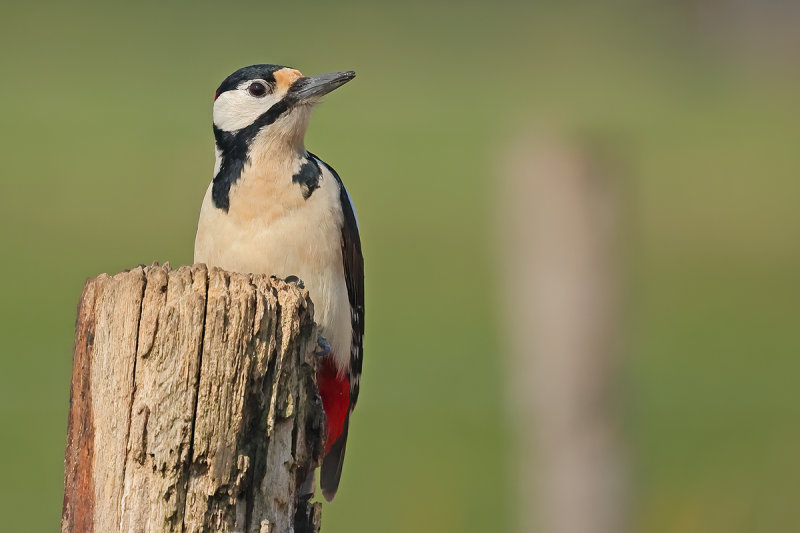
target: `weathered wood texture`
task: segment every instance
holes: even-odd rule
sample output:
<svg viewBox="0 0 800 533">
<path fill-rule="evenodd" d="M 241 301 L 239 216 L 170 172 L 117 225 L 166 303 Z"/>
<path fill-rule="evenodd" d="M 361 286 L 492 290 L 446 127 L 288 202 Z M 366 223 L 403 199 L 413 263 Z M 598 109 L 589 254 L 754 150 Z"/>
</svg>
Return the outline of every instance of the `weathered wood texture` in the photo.
<svg viewBox="0 0 800 533">
<path fill-rule="evenodd" d="M 197 265 L 176 269 L 156 265 L 87 281 L 78 310 L 65 467 L 65 491 L 61 532 L 100 532 L 225 531 L 271 533 L 318 531 L 321 506 L 298 493 L 305 478 L 320 462 L 324 444 L 324 415 L 315 382 L 313 309 L 306 290 L 268 276 L 236 274 Z"/>
</svg>

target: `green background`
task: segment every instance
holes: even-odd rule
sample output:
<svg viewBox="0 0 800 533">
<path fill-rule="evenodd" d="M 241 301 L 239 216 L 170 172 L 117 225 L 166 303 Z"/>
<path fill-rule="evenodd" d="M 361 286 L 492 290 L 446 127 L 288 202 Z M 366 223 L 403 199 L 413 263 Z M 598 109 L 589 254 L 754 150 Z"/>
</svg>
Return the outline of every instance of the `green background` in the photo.
<svg viewBox="0 0 800 533">
<path fill-rule="evenodd" d="M 625 257 L 631 316 L 623 390 L 625 426 L 633 469 L 632 530 L 644 532 L 786 531 L 800 523 L 800 357 L 798 268 L 800 264 L 800 123 L 798 54 L 789 42 L 772 49 L 702 15 L 701 2 L 585 3 L 410 2 L 404 3 L 41 3 L 5 5 L 0 20 L 0 156 L 0 235 L 2 295 L 0 302 L 0 513 L 5 531 L 55 531 L 59 523 L 75 307 L 85 278 L 155 261 L 190 264 L 198 209 L 212 171 L 211 96 L 222 78 L 240 66 L 263 62 L 292 65 L 308 75 L 354 68 L 359 76 L 318 107 L 306 145 L 340 171 L 358 208 L 366 259 L 367 327 L 363 386 L 348 445 L 348 458 L 339 495 L 322 513 L 325 533 L 381 531 L 487 532 L 509 530 L 514 522 L 510 421 L 505 413 L 505 349 L 495 293 L 501 271 L 491 252 L 497 201 L 494 185 L 506 145 L 517 133 L 543 121 L 608 139 L 630 170 L 625 197 Z"/>
</svg>

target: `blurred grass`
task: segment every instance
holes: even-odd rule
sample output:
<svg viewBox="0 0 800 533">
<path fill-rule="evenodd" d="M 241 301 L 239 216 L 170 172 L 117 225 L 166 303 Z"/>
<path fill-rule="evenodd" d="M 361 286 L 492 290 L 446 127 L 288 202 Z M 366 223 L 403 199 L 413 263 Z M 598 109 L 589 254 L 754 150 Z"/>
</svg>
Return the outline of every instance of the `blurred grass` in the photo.
<svg viewBox="0 0 800 533">
<path fill-rule="evenodd" d="M 505 141 L 527 125 L 550 121 L 610 137 L 633 168 L 629 196 L 633 311 L 625 407 L 636 472 L 634 530 L 645 532 L 785 531 L 799 521 L 800 469 L 797 462 L 800 371 L 797 319 L 800 215 L 798 72 L 733 60 L 688 22 L 686 6 L 602 4 L 389 3 L 107 3 L 10 5 L 0 23 L 2 82 L 0 229 L 2 260 L 0 404 L 2 475 L 0 510 L 7 531 L 53 531 L 59 521 L 72 333 L 76 304 L 84 278 L 154 260 L 190 263 L 197 212 L 213 166 L 209 98 L 220 80 L 237 67 L 262 61 L 289 64 L 311 74 L 353 68 L 359 77 L 317 109 L 306 144 L 341 172 L 358 207 L 367 262 L 367 326 L 365 376 L 340 494 L 324 511 L 324 531 L 442 531 L 465 532 L 506 531 L 512 526 L 509 431 L 503 410 L 503 345 L 496 322 L 492 256 L 493 182 Z"/>
</svg>

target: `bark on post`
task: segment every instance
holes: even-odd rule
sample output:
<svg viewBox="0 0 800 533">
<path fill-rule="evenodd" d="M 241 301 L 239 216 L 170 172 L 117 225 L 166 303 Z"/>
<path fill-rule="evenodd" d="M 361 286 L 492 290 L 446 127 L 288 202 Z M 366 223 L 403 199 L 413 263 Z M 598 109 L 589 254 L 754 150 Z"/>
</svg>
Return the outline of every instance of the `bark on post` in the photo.
<svg viewBox="0 0 800 533">
<path fill-rule="evenodd" d="M 271 533 L 319 531 L 320 506 L 298 492 L 308 473 L 319 465 L 324 444 L 324 415 L 315 382 L 313 309 L 306 290 L 267 276 L 238 274 L 198 265 L 177 268 L 153 265 L 110 276 L 104 274 L 87 282 L 81 299 L 77 319 L 65 468 L 65 490 L 61 532 L 100 532 L 225 531 Z"/>
</svg>

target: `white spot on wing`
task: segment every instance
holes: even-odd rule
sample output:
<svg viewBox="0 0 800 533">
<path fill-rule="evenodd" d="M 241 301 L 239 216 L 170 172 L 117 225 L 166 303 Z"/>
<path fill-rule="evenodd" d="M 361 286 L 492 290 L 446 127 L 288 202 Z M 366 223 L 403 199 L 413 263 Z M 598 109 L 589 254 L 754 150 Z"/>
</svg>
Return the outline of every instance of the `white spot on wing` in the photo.
<svg viewBox="0 0 800 533">
<path fill-rule="evenodd" d="M 222 153 L 220 149 L 216 143 L 215 144 L 215 162 L 213 176 L 216 177 L 220 170 L 222 161 L 221 158 Z"/>
</svg>

